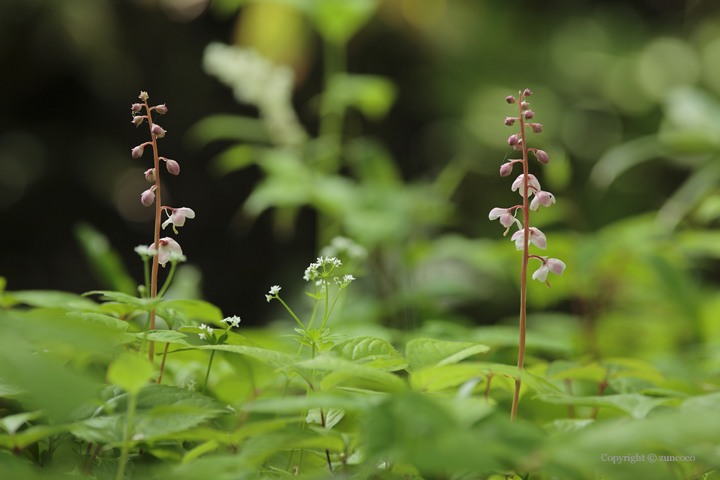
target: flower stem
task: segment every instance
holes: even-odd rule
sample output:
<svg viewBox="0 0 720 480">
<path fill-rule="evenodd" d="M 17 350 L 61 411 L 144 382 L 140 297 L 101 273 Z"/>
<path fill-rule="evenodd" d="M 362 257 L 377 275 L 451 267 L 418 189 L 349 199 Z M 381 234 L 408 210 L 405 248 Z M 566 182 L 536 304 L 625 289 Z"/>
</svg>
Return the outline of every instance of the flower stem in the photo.
<svg viewBox="0 0 720 480">
<path fill-rule="evenodd" d="M 165 362 L 167 356 L 169 345 L 169 343 L 166 343 L 166 347 L 165 347 L 163 356 L 160 370 L 158 379 L 157 384 L 160 384 L 161 382 L 164 370 Z"/>
<path fill-rule="evenodd" d="M 519 325 L 519 348 L 517 368 L 519 373 L 516 378 L 511 411 L 511 419 L 514 423 L 517 416 L 517 412 L 521 383 L 522 372 L 524 364 L 525 348 L 526 326 L 527 271 L 529 256 L 529 239 L 530 235 L 529 224 L 529 183 L 528 158 L 522 102 L 523 97 L 521 96 L 518 102 L 520 110 L 519 116 L 521 133 L 521 142 L 523 154 L 522 162 L 523 166 L 523 224 L 524 230 L 522 263 L 521 270 L 521 291 Z"/>
<path fill-rule="evenodd" d="M 156 180 L 155 201 L 155 213 L 154 242 L 155 248 L 158 253 L 153 256 L 153 261 L 151 279 L 151 290 L 150 294 L 151 298 L 157 297 L 157 282 L 159 263 L 159 240 L 161 221 L 161 193 L 159 169 L 159 158 L 156 137 L 152 132 L 153 125 L 151 111 L 146 99 L 144 103 L 147 114 L 147 120 L 150 128 L 154 159 L 155 176 Z M 148 352 L 150 362 L 154 364 L 154 341 L 149 341 Z M 155 309 L 151 310 L 150 325 L 150 330 L 154 330 L 156 313 Z"/>
<path fill-rule="evenodd" d="M 116 480 L 122 480 L 124 477 L 124 471 L 129 452 L 130 439 L 132 435 L 132 431 L 134 424 L 134 418 L 137 402 L 137 393 L 129 393 L 130 399 L 128 406 L 128 414 L 120 461 L 116 476 Z"/>
<path fill-rule="evenodd" d="M 202 392 L 203 394 L 205 393 L 209 377 L 210 371 L 212 364 L 215 352 L 215 350 L 212 350 L 211 355 L 208 366 Z"/>
</svg>

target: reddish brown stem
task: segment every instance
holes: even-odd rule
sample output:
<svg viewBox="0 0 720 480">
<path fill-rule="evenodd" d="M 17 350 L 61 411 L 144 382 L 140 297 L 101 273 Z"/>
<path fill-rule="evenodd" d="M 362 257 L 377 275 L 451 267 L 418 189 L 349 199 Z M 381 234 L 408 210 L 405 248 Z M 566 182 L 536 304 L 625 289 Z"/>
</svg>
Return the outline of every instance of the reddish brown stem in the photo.
<svg viewBox="0 0 720 480">
<path fill-rule="evenodd" d="M 608 385 L 607 381 L 604 381 L 599 384 L 599 388 L 597 394 L 597 396 L 602 396 L 604 392 Z M 599 406 L 596 406 L 593 411 L 591 417 L 592 419 L 596 419 L 599 412 Z"/>
<path fill-rule="evenodd" d="M 565 381 L 567 391 L 569 395 L 573 395 L 572 388 L 572 379 L 566 378 Z M 575 418 L 576 414 L 574 405 L 568 405 L 568 417 L 571 418 Z"/>
<path fill-rule="evenodd" d="M 529 230 L 529 205 L 528 194 L 529 182 L 528 159 L 523 111 L 522 107 L 523 95 L 521 95 L 518 101 L 520 112 L 519 120 L 520 120 L 521 141 L 523 156 L 522 162 L 523 166 L 523 224 L 524 230 L 522 263 L 521 270 L 521 293 L 519 327 L 519 348 L 517 368 L 518 372 L 515 383 L 511 413 L 511 419 L 514 423 L 517 416 L 517 412 L 521 383 L 522 372 L 524 364 L 525 348 L 526 326 L 526 307 L 527 285 L 527 271 L 529 255 L 528 251 L 530 231 Z"/>
<path fill-rule="evenodd" d="M 152 132 L 153 125 L 151 111 L 146 98 L 144 103 L 147 114 L 147 118 L 151 134 L 154 159 L 155 177 L 156 181 L 155 200 L 155 213 L 154 242 L 155 248 L 158 253 L 153 256 L 153 263 L 151 277 L 151 298 L 157 297 L 157 281 L 159 265 L 159 249 L 160 247 L 159 240 L 161 221 L 161 193 L 158 149 L 156 136 Z M 149 341 L 148 352 L 150 362 L 154 364 L 154 341 Z M 150 319 L 150 330 L 155 330 L 156 309 L 152 309 Z"/>
<path fill-rule="evenodd" d="M 495 373 L 491 373 L 488 375 L 487 382 L 485 393 L 485 396 L 486 402 L 489 402 L 489 398 L 491 383 L 491 379 L 493 378 L 494 374 Z"/>
</svg>

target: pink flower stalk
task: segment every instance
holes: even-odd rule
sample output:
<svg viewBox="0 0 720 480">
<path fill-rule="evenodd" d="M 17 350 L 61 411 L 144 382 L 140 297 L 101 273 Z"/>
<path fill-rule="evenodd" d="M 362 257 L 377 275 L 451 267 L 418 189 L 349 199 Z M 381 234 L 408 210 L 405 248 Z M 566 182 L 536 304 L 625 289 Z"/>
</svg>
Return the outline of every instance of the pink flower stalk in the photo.
<svg viewBox="0 0 720 480">
<path fill-rule="evenodd" d="M 542 125 L 538 123 L 525 123 L 536 116 L 526 99 L 533 93 L 528 89 L 519 92 L 519 97 L 508 96 L 506 100 L 508 104 L 518 104 L 519 117 L 506 117 L 505 122 L 506 126 L 512 126 L 519 121 L 520 125 L 520 132 L 509 136 L 507 142 L 514 150 L 522 151 L 522 160 L 514 160 L 504 163 L 500 168 L 500 175 L 504 177 L 510 174 L 514 163 L 522 163 L 523 171 L 512 184 L 511 190 L 519 193 L 523 199 L 523 204 L 507 209 L 496 207 L 489 212 L 489 220 L 499 219 L 501 224 L 509 230 L 516 223 L 519 228 L 510 239 L 515 242 L 516 250 L 523 252 L 522 256 L 519 333 L 518 375 L 516 379 L 511 414 L 512 421 L 516 420 L 522 372 L 524 364 L 526 326 L 528 262 L 530 257 L 537 258 L 543 262 L 541 267 L 533 274 L 531 278 L 546 282 L 549 271 L 560 276 L 567 267 L 561 260 L 533 255 L 528 252 L 530 244 L 543 250 L 547 248 L 547 238 L 538 228 L 529 226 L 529 215 L 531 210 L 536 211 L 540 205 L 549 207 L 557 201 L 551 193 L 542 190 L 539 182 L 535 176 L 529 173 L 528 151 L 533 151 L 538 161 L 543 164 L 549 163 L 548 154 L 544 151 L 527 147 L 526 126 L 535 134 L 542 133 Z M 522 222 L 513 215 L 519 208 L 522 212 Z M 534 196 L 531 203 L 530 196 Z"/>
</svg>

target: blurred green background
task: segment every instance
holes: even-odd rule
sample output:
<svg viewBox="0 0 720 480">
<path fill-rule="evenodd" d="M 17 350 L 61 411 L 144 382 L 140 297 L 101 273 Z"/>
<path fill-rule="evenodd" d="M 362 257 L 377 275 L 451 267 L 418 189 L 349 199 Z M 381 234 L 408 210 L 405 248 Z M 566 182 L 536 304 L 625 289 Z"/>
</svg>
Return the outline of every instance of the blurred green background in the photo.
<svg viewBox="0 0 720 480">
<path fill-rule="evenodd" d="M 0 7 L 0 270 L 9 290 L 48 289 L 82 292 L 101 287 L 132 291 L 143 269 L 132 247 L 152 242 L 152 211 L 139 204 L 149 157 L 133 160 L 129 149 L 147 140 L 147 130 L 131 125 L 130 107 L 141 90 L 149 91 L 151 103 L 167 103 L 170 112 L 158 121 L 169 133 L 160 142 L 160 154 L 181 163 L 179 177 L 165 176 L 164 204 L 194 208 L 197 215 L 176 236 L 189 260 L 180 273 L 174 294 L 204 298 L 248 324 L 262 324 L 284 314 L 263 297 L 270 285 L 281 284 L 291 295 L 300 295 L 302 271 L 335 235 L 350 237 L 368 250 L 344 313 L 345 325 L 421 328 L 434 337 L 456 337 L 472 325 L 497 325 L 497 339 L 513 339 L 518 305 L 520 256 L 497 224 L 486 219 L 490 208 L 512 206 L 519 199 L 497 170 L 510 152 L 503 118 L 516 112 L 503 100 L 520 89 L 532 88 L 531 106 L 544 132 L 531 138 L 531 146 L 549 151 L 550 164 L 530 166 L 545 188 L 557 196 L 557 204 L 532 216 L 531 222 L 548 235 L 548 255 L 562 259 L 569 268 L 551 287 L 530 282 L 531 334 L 547 340 L 546 347 L 604 356 L 635 354 L 659 361 L 670 352 L 720 369 L 720 233 L 717 229 L 720 215 L 720 6 L 714 1 L 637 0 L 633 1 L 323 0 L 244 1 L 238 0 L 2 0 Z"/>
</svg>

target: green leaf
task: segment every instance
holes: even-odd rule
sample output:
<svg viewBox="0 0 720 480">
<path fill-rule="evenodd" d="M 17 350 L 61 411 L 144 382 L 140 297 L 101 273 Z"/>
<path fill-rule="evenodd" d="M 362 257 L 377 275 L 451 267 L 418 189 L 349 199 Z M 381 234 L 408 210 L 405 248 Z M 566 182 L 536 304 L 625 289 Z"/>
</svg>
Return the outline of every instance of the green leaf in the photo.
<svg viewBox="0 0 720 480">
<path fill-rule="evenodd" d="M 338 376 L 326 376 L 321 383 L 322 390 L 328 390 L 334 387 L 338 384 L 350 378 L 357 377 L 371 381 L 376 384 L 375 387 L 385 391 L 402 391 L 407 389 L 407 385 L 402 379 L 395 375 L 363 365 L 351 362 L 342 358 L 329 355 L 322 355 L 313 359 L 299 363 L 298 366 L 308 369 L 316 370 L 342 374 Z"/>
<path fill-rule="evenodd" d="M 322 425 L 324 416 L 325 426 L 323 428 L 330 429 L 342 420 L 345 414 L 344 410 L 332 408 L 323 411 L 319 408 L 311 408 L 308 413 L 305 419 L 306 423 Z"/>
<path fill-rule="evenodd" d="M 659 157 L 666 153 L 666 149 L 661 144 L 655 135 L 651 135 L 630 141 L 610 149 L 598 160 L 590 174 L 590 179 L 597 187 L 605 189 L 619 176 L 632 167 L 646 161 Z"/>
<path fill-rule="evenodd" d="M 98 290 L 93 290 L 82 295 L 102 295 L 104 300 L 106 299 L 113 300 L 119 303 L 129 305 L 138 309 L 141 309 L 149 312 L 158 306 L 162 300 L 162 297 L 150 298 L 140 298 L 125 294 L 121 292 Z"/>
<path fill-rule="evenodd" d="M 308 411 L 313 408 L 333 409 L 342 410 L 347 412 L 366 411 L 383 400 L 384 396 L 378 394 L 372 395 L 346 394 L 335 391 L 331 393 L 311 393 L 306 396 L 282 397 L 259 400 L 244 405 L 243 410 L 262 413 L 285 414 L 299 414 Z"/>
<path fill-rule="evenodd" d="M 14 433 L 23 425 L 27 422 L 34 420 L 43 416 L 45 414 L 40 410 L 30 412 L 25 412 L 6 416 L 0 419 L 0 427 L 10 434 Z"/>
<path fill-rule="evenodd" d="M 246 144 L 240 144 L 231 147 L 226 150 L 212 159 L 210 168 L 213 173 L 218 176 L 223 176 L 235 171 L 243 169 L 253 164 L 255 160 L 257 147 Z"/>
<path fill-rule="evenodd" d="M 551 380 L 561 379 L 584 380 L 589 380 L 598 383 L 605 381 L 607 377 L 607 368 L 601 366 L 595 363 L 587 365 L 568 369 L 556 373 L 549 378 Z"/>
<path fill-rule="evenodd" d="M 132 394 L 137 394 L 150 379 L 153 372 L 153 368 L 151 363 L 147 359 L 141 358 L 137 355 L 129 353 L 121 353 L 113 362 L 108 371 L 108 380 L 112 383 L 116 384 Z"/>
<path fill-rule="evenodd" d="M 458 342 L 444 341 L 428 338 L 418 338 L 408 342 L 406 346 L 406 355 L 410 363 L 411 368 L 418 369 L 432 365 L 438 365 L 438 366 L 456 363 L 470 356 L 489 351 L 490 347 L 486 345 L 469 342 Z"/>
<path fill-rule="evenodd" d="M 601 396 L 584 396 L 552 395 L 540 394 L 536 398 L 547 403 L 563 405 L 575 405 L 605 407 L 613 407 L 635 418 L 644 418 L 652 410 L 658 406 L 677 402 L 675 398 L 655 397 L 650 397 L 639 394 L 624 394 Z"/>
<path fill-rule="evenodd" d="M 377 0 L 315 0 L 308 3 L 310 17 L 318 31 L 325 40 L 338 45 L 343 45 L 371 18 L 377 6 Z"/>
<path fill-rule="evenodd" d="M 107 237 L 88 224 L 82 222 L 75 225 L 74 232 L 93 270 L 105 283 L 107 288 L 128 294 L 132 294 L 137 291 L 135 282 L 127 272 L 117 251 L 112 248 Z"/>
<path fill-rule="evenodd" d="M 54 426 L 42 425 L 37 425 L 11 435 L 5 434 L 0 434 L 0 445 L 11 450 L 16 449 L 20 450 L 24 449 L 30 445 L 44 439 L 62 432 L 68 431 L 72 425 L 58 425 Z"/>
<path fill-rule="evenodd" d="M 141 340 L 145 339 L 146 335 L 148 341 L 178 344 L 188 347 L 195 347 L 187 342 L 187 336 L 179 331 L 171 330 L 155 330 L 153 331 L 136 333 L 135 335 Z"/>
<path fill-rule="evenodd" d="M 68 313 L 68 315 L 78 317 L 86 321 L 106 326 L 106 327 L 126 332 L 129 326 L 128 322 L 119 319 L 111 316 L 99 313 Z"/>
<path fill-rule="evenodd" d="M 334 110 L 341 111 L 350 106 L 357 108 L 369 119 L 379 119 L 385 116 L 391 107 L 397 95 L 396 88 L 392 82 L 384 77 L 372 75 L 354 75 L 339 73 L 332 77 L 326 93 Z"/>
<path fill-rule="evenodd" d="M 332 352 L 336 353 L 343 358 L 351 361 L 355 361 L 377 356 L 386 356 L 402 358 L 393 346 L 388 342 L 380 338 L 371 336 L 356 336 L 339 342 L 332 348 Z"/>
<path fill-rule="evenodd" d="M 11 297 L 21 303 L 35 307 L 48 308 L 55 308 L 70 311 L 82 310 L 85 311 L 98 311 L 98 304 L 91 300 L 76 294 L 65 292 L 46 290 L 33 290 L 31 291 L 25 291 L 7 292 Z"/>
</svg>

